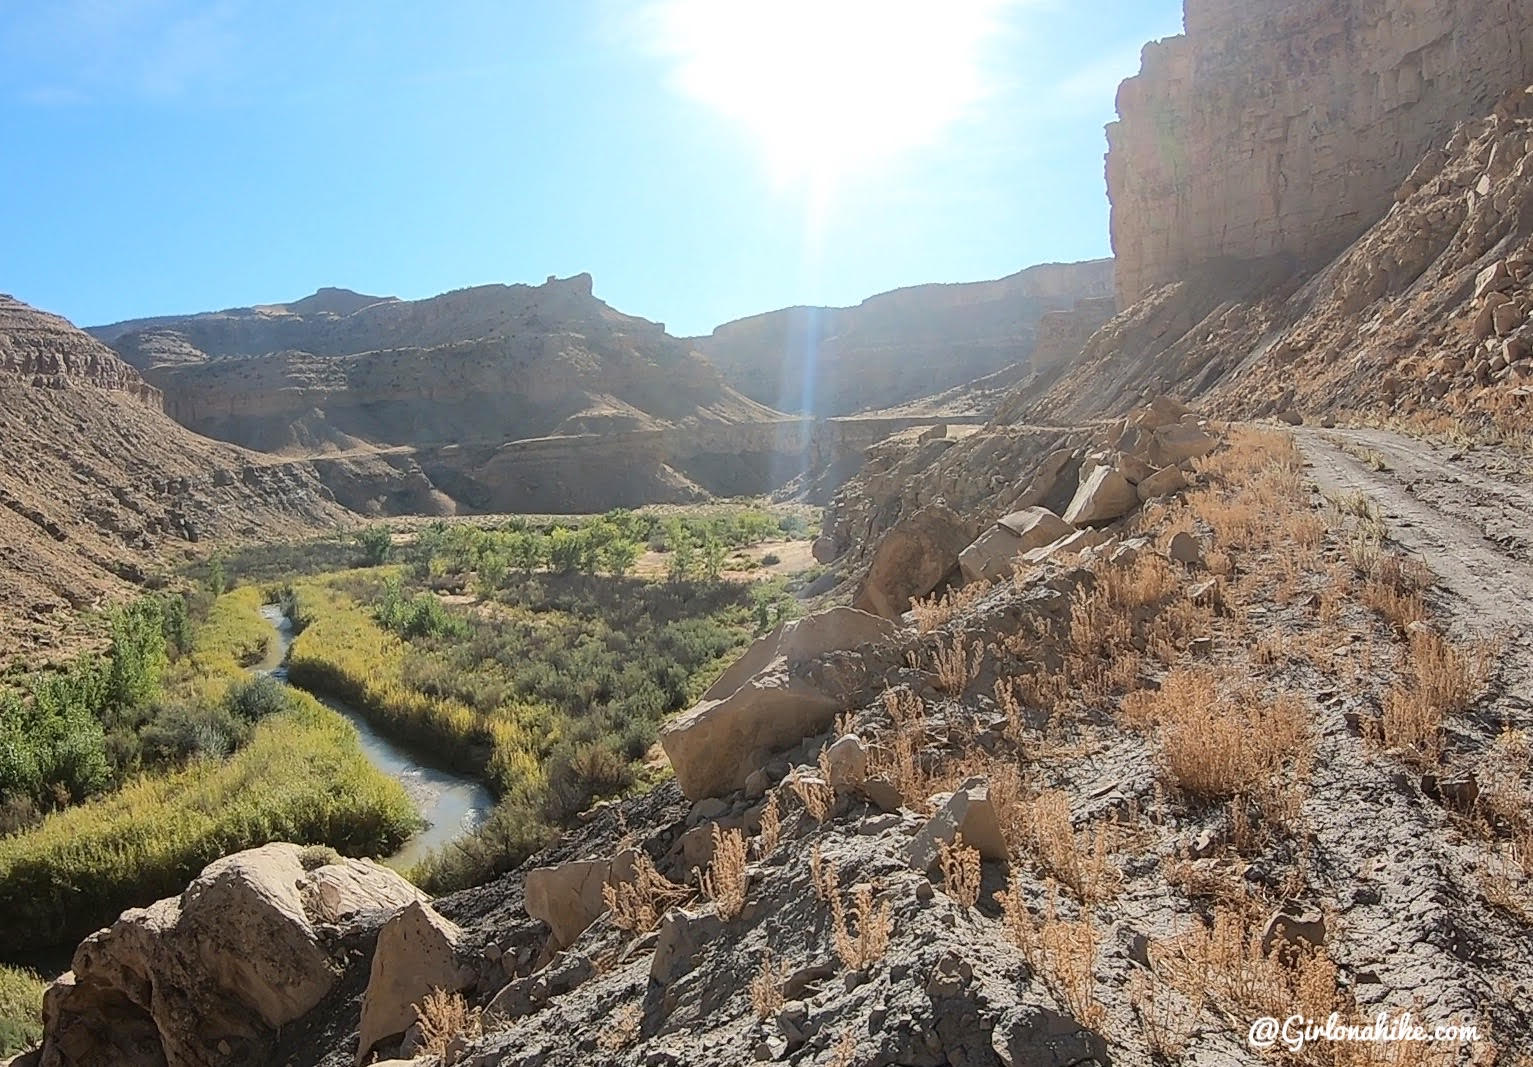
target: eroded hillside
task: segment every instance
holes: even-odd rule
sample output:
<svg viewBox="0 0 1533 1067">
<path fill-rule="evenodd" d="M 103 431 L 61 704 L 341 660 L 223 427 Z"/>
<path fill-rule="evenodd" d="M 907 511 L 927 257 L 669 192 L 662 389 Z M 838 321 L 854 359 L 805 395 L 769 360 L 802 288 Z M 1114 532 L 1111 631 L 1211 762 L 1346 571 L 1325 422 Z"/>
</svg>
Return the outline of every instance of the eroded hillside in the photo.
<svg viewBox="0 0 1533 1067">
<path fill-rule="evenodd" d="M 0 658 L 23 652 L 44 658 L 56 653 L 74 612 L 113 600 L 200 541 L 221 538 L 265 539 L 347 521 L 347 514 L 306 464 L 284 462 L 199 437 L 163 413 L 159 394 L 106 347 L 59 318 L 0 295 L 0 547 L 0 596 L 9 607 L 0 618 Z"/>
</svg>

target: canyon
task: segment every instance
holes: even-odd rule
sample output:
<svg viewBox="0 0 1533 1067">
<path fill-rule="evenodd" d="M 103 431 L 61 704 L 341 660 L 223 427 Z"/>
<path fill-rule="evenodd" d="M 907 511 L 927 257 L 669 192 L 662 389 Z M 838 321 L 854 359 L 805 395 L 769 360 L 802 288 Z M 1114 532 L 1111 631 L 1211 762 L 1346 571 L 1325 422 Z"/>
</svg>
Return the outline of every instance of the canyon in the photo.
<svg viewBox="0 0 1533 1067">
<path fill-rule="evenodd" d="M 329 288 L 297 302 L 77 329 L 13 301 L 0 302 L 6 596 L 35 600 L 26 640 L 60 632 L 56 616 L 121 592 L 189 542 L 346 525 L 362 515 L 572 511 L 773 491 L 826 503 L 802 619 L 779 616 L 663 729 L 651 751 L 660 784 L 593 803 L 558 839 L 512 871 L 432 900 L 379 866 L 274 844 L 215 861 L 180 894 L 131 912 L 84 942 L 44 1000 L 45 1042 L 23 1064 L 350 1065 L 377 1054 L 407 1064 L 964 1064 L 976 1067 L 1168 1062 L 1269 1063 L 1247 1037 L 1251 1019 L 1292 1010 L 1370 1020 L 1380 1011 L 1481 1028 L 1478 1036 L 1420 1054 L 1422 1063 L 1496 1062 L 1529 1044 L 1533 856 L 1533 541 L 1533 8 L 1506 0 L 1185 0 L 1185 34 L 1147 45 L 1106 136 L 1113 261 L 1037 267 L 994 282 L 902 289 L 845 309 L 784 308 L 686 340 L 596 300 L 589 275 L 405 301 Z M 1328 1048 L 1292 1062 L 1358 1062 Z"/>
</svg>

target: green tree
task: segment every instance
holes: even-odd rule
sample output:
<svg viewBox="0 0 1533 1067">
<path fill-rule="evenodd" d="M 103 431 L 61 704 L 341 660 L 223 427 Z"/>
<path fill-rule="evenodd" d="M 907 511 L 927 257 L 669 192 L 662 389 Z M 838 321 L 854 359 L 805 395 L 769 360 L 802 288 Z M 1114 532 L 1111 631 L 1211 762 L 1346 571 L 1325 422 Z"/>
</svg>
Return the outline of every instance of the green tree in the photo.
<svg viewBox="0 0 1533 1067">
<path fill-rule="evenodd" d="M 356 535 L 356 542 L 362 554 L 362 564 L 369 567 L 379 566 L 387 562 L 392 554 L 392 534 L 386 526 L 376 525 L 367 527 Z"/>
<path fill-rule="evenodd" d="M 579 531 L 557 525 L 550 534 L 548 556 L 551 567 L 557 572 L 563 574 L 572 573 L 583 569 L 586 553 L 586 540 Z"/>
<path fill-rule="evenodd" d="M 508 569 L 507 558 L 498 551 L 491 550 L 481 554 L 477 569 L 478 586 L 481 596 L 487 598 L 503 585 Z"/>
<path fill-rule="evenodd" d="M 528 574 L 537 569 L 546 561 L 548 553 L 547 539 L 539 532 L 522 530 L 514 532 L 508 535 L 505 542 L 507 555 L 510 565 L 524 574 Z"/>
<path fill-rule="evenodd" d="M 670 557 L 667 568 L 667 578 L 673 582 L 680 582 L 689 579 L 696 569 L 697 548 L 690 532 L 678 522 L 673 526 L 668 526 L 667 539 L 670 549 Z"/>
<path fill-rule="evenodd" d="M 210 560 L 209 567 L 208 588 L 215 597 L 221 596 L 228 589 L 223 554 L 220 552 L 213 555 Z"/>
<path fill-rule="evenodd" d="M 729 546 L 711 529 L 705 536 L 702 547 L 702 563 L 704 576 L 710 580 L 718 580 L 729 552 Z"/>
<path fill-rule="evenodd" d="M 610 575 L 618 578 L 626 576 L 636 564 L 640 551 L 639 543 L 625 538 L 620 538 L 607 542 L 601 549 L 601 566 Z"/>
<path fill-rule="evenodd" d="M 146 597 L 114 613 L 111 628 L 112 636 L 103 705 L 116 709 L 132 709 L 146 704 L 158 691 L 161 675 L 167 660 L 163 608 L 159 598 Z"/>
</svg>

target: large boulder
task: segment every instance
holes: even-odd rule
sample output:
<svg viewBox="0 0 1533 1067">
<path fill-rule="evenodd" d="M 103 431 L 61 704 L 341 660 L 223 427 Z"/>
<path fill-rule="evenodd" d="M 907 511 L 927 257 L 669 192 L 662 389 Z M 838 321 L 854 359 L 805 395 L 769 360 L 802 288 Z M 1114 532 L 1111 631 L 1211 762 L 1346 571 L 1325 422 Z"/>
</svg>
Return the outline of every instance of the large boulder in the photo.
<svg viewBox="0 0 1533 1067">
<path fill-rule="evenodd" d="M 1179 492 L 1187 487 L 1186 477 L 1178 466 L 1167 466 L 1158 470 L 1148 477 L 1138 482 L 1136 490 L 1141 501 L 1146 501 Z"/>
<path fill-rule="evenodd" d="M 661 741 L 684 795 L 694 800 L 742 789 L 751 773 L 767 763 L 771 755 L 829 729 L 847 697 L 835 654 L 887 642 L 899 632 L 890 621 L 844 606 L 792 621 L 757 642 L 705 693 L 702 701 L 662 729 Z"/>
<path fill-rule="evenodd" d="M 1139 505 L 1137 489 L 1121 473 L 1111 466 L 1101 465 L 1096 467 L 1084 478 L 1063 519 L 1073 526 L 1088 525 L 1110 522 L 1128 514 Z"/>
<path fill-rule="evenodd" d="M 1004 516 L 959 555 L 959 564 L 965 581 L 993 580 L 1007 576 L 1016 557 L 1023 552 L 1048 544 L 1073 532 L 1074 528 L 1046 508 L 1034 506 Z"/>
<path fill-rule="evenodd" d="M 1073 480 L 1072 464 L 1076 462 L 1075 452 L 1070 449 L 1059 449 L 1051 453 L 1042 460 L 1025 488 L 1014 504 L 1014 508 L 1023 509 L 1051 502 L 1054 498 L 1068 492 L 1069 486 Z"/>
<path fill-rule="evenodd" d="M 400 910 L 385 923 L 379 933 L 361 1009 L 357 1063 L 362 1064 L 379 1044 L 390 1039 L 398 1040 L 417 1020 L 417 1005 L 433 990 L 458 991 L 471 982 L 473 973 L 459 964 L 457 948 L 462 936 L 460 929 L 422 901 L 414 901 Z"/>
<path fill-rule="evenodd" d="M 1157 428 L 1151 438 L 1146 458 L 1157 467 L 1176 465 L 1208 454 L 1218 445 L 1218 438 L 1195 424 L 1178 423 Z"/>
<path fill-rule="evenodd" d="M 551 931 L 549 949 L 556 951 L 569 947 L 606 909 L 602 890 L 611 875 L 611 863 L 605 860 L 570 861 L 556 866 L 537 868 L 528 873 L 525 883 L 525 907 L 529 915 L 546 923 Z"/>
<path fill-rule="evenodd" d="M 262 1062 L 275 1031 L 312 1010 L 333 989 L 339 974 L 316 929 L 365 912 L 382 915 L 424 898 L 420 891 L 389 869 L 366 860 L 340 859 L 332 863 L 294 844 L 276 843 L 228 856 L 209 865 L 179 896 L 125 912 L 112 926 L 85 939 L 74 953 L 73 970 L 57 980 L 44 996 L 43 1067 L 86 1067 L 100 1064 L 193 1067 Z"/>
<path fill-rule="evenodd" d="M 912 600 L 926 596 L 955 571 L 959 555 L 974 538 L 973 527 L 944 504 L 932 504 L 887 530 L 873 552 L 869 571 L 852 605 L 856 608 L 891 619 L 899 617 L 910 608 Z"/>
</svg>

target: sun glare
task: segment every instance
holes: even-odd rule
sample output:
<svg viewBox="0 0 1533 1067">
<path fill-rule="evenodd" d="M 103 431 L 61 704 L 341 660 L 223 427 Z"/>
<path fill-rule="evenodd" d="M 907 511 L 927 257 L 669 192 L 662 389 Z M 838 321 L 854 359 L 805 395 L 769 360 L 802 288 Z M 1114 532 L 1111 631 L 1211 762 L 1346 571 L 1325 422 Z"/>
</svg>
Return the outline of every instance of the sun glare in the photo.
<svg viewBox="0 0 1533 1067">
<path fill-rule="evenodd" d="M 758 142 L 777 180 L 827 179 L 931 142 L 951 123 L 962 116 L 986 94 L 985 46 L 998 30 L 1001 12 L 1017 0 L 951 0 L 941 3 L 888 0 L 663 0 L 650 9 L 658 47 L 676 60 L 675 81 L 681 91 L 744 126 Z"/>
</svg>

